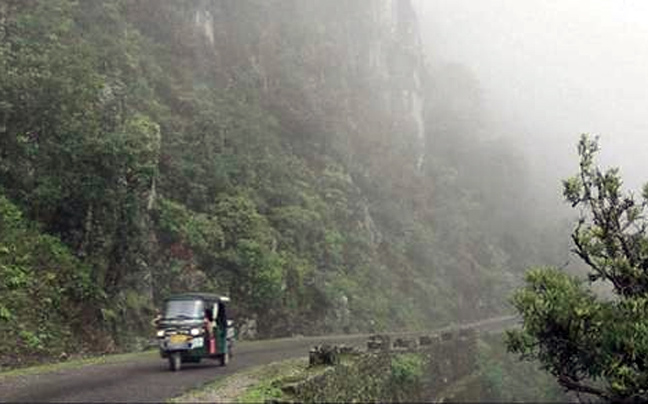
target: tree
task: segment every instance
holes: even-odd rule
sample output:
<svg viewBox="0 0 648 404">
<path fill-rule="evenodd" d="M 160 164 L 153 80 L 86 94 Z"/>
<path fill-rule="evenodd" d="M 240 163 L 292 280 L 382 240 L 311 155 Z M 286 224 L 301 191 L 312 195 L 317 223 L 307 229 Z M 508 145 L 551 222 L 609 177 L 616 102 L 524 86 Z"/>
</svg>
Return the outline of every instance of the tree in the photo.
<svg viewBox="0 0 648 404">
<path fill-rule="evenodd" d="M 554 268 L 536 268 L 527 273 L 525 286 L 514 294 L 513 302 L 523 319 L 522 329 L 507 331 L 506 339 L 509 351 L 519 354 L 522 359 L 539 361 L 544 369 L 550 372 L 566 390 L 611 401 L 648 401 L 648 237 L 646 233 L 648 221 L 644 213 L 648 204 L 648 185 L 644 186 L 641 201 L 636 201 L 633 194 L 622 192 L 622 181 L 617 168 L 602 171 L 595 164 L 595 156 L 599 149 L 597 140 L 583 134 L 577 147 L 580 158 L 580 171 L 578 175 L 563 181 L 565 199 L 574 207 L 580 208 L 580 217 L 572 234 L 573 251 L 589 268 L 588 283 Z M 590 288 L 594 282 L 603 282 L 612 287 L 612 297 L 606 298 L 595 294 Z"/>
</svg>

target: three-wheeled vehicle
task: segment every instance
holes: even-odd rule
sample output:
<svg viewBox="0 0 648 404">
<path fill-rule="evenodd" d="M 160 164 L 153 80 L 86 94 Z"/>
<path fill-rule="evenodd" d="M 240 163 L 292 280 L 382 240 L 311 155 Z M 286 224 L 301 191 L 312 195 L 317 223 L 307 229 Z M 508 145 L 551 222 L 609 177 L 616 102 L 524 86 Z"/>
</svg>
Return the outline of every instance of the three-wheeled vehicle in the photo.
<svg viewBox="0 0 648 404">
<path fill-rule="evenodd" d="M 157 322 L 157 335 L 161 357 L 168 359 L 170 369 L 174 371 L 180 370 L 182 362 L 199 363 L 203 358 L 218 359 L 222 366 L 226 366 L 231 358 L 235 335 L 232 320 L 228 319 L 226 306 L 229 301 L 228 297 L 210 293 L 188 293 L 171 296 L 165 300 L 162 318 Z"/>
</svg>

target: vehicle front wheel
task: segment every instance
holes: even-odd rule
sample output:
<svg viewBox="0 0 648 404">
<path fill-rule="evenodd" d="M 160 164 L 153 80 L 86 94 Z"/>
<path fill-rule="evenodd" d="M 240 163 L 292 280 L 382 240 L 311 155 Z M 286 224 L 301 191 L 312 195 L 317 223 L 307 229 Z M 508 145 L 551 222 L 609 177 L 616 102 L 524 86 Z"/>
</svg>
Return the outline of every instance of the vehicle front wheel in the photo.
<svg viewBox="0 0 648 404">
<path fill-rule="evenodd" d="M 169 364 L 170 370 L 175 371 L 179 371 L 181 368 L 181 353 L 179 352 L 174 352 L 169 355 L 168 360 L 169 358 Z"/>
</svg>

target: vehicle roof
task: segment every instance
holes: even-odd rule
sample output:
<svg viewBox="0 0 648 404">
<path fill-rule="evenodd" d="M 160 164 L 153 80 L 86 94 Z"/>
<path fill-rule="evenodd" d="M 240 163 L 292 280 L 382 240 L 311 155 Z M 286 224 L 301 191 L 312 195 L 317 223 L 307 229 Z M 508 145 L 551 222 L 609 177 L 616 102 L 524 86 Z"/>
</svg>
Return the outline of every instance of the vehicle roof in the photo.
<svg viewBox="0 0 648 404">
<path fill-rule="evenodd" d="M 225 302 L 229 302 L 230 299 L 228 297 L 213 293 L 195 292 L 188 292 L 190 293 L 185 293 L 173 295 L 166 298 L 165 300 L 180 300 L 197 299 L 213 301 Z"/>
</svg>

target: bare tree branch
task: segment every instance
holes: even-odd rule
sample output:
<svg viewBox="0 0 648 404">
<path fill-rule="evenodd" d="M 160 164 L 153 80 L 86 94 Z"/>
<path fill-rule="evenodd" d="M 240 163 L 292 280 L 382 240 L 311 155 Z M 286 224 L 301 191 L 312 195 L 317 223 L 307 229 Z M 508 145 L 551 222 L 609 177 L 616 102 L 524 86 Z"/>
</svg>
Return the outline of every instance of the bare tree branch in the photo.
<svg viewBox="0 0 648 404">
<path fill-rule="evenodd" d="M 581 393 L 591 394 L 610 401 L 611 397 L 603 390 L 578 382 L 574 380 L 570 377 L 565 375 L 560 375 L 558 379 L 559 384 L 566 388 L 566 389 Z"/>
</svg>

